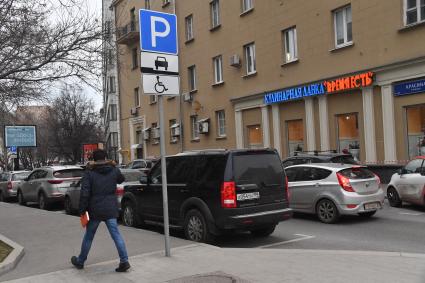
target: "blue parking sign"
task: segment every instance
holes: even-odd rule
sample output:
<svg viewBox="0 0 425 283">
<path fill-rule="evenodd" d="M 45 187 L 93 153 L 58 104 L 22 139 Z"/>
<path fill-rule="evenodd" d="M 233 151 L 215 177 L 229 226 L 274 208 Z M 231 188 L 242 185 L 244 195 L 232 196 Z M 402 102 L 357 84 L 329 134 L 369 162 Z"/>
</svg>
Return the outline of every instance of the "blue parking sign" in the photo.
<svg viewBox="0 0 425 283">
<path fill-rule="evenodd" d="M 141 51 L 161 53 L 177 55 L 178 51 L 177 44 L 177 20 L 176 15 L 172 14 L 142 9 L 139 12 L 140 34 L 140 41 Z"/>
</svg>

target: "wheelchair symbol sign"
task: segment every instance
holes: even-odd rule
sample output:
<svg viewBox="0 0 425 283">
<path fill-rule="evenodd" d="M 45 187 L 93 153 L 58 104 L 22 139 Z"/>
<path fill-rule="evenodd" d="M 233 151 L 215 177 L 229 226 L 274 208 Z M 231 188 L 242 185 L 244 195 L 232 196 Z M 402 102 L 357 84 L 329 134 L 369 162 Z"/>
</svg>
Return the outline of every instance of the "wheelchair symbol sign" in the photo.
<svg viewBox="0 0 425 283">
<path fill-rule="evenodd" d="M 154 87 L 156 92 L 160 94 L 161 94 L 168 90 L 168 88 L 166 88 L 164 84 L 160 81 L 160 77 L 158 76 L 156 76 L 157 80 L 157 82 L 156 82 Z"/>
<path fill-rule="evenodd" d="M 179 76 L 173 76 L 153 74 L 148 74 L 144 73 L 142 75 L 143 93 L 149 95 L 160 95 L 175 96 L 179 95 Z"/>
</svg>

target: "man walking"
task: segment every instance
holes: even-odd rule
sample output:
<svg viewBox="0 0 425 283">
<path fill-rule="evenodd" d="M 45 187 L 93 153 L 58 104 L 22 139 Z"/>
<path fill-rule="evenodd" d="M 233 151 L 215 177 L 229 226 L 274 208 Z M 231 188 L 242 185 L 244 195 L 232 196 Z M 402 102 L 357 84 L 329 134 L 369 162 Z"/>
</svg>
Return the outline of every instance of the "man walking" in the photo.
<svg viewBox="0 0 425 283">
<path fill-rule="evenodd" d="M 115 162 L 106 160 L 107 156 L 105 150 L 95 150 L 93 153 L 94 162 L 89 162 L 82 180 L 79 208 L 80 215 L 84 215 L 87 211 L 90 219 L 86 227 L 86 231 L 83 240 L 79 257 L 73 256 L 70 262 L 78 269 L 82 269 L 89 253 L 94 237 L 100 222 L 105 222 L 111 236 L 117 248 L 120 259 L 119 267 L 114 270 L 117 272 L 126 272 L 130 267 L 128 257 L 124 241 L 118 229 L 117 220 L 119 214 L 117 197 L 115 196 L 116 186 L 124 181 L 124 177 L 118 168 L 115 168 Z"/>
</svg>

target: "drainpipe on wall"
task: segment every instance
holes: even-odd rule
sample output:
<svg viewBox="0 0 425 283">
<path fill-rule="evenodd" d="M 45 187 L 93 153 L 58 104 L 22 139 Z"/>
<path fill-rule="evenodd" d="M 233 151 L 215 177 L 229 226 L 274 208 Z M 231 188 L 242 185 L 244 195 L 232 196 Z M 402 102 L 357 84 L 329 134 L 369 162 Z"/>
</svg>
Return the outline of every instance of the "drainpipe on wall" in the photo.
<svg viewBox="0 0 425 283">
<path fill-rule="evenodd" d="M 183 117 L 183 111 L 182 98 L 182 94 L 180 82 L 179 83 L 179 113 L 180 137 L 180 152 L 183 152 L 184 150 L 184 136 Z M 176 1 L 178 0 L 173 0 L 173 11 L 176 16 Z M 180 53 L 179 46 L 177 46 L 178 50 Z M 179 74 L 180 72 L 180 64 L 179 66 Z"/>
</svg>

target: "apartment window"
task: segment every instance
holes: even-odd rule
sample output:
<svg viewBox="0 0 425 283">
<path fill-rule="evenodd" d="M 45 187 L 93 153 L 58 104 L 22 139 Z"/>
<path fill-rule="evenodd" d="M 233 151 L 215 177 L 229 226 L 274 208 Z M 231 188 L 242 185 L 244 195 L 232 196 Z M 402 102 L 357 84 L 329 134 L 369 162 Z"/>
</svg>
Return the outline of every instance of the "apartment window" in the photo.
<svg viewBox="0 0 425 283">
<path fill-rule="evenodd" d="M 284 61 L 286 62 L 290 62 L 298 59 L 297 44 L 297 39 L 296 28 L 294 27 L 284 31 Z"/>
<path fill-rule="evenodd" d="M 137 48 L 133 48 L 132 51 L 132 68 L 135 69 L 138 67 L 138 50 Z"/>
<path fill-rule="evenodd" d="M 256 44 L 252 43 L 247 45 L 244 47 L 245 53 L 246 70 L 247 74 L 252 74 L 256 72 L 256 68 L 255 51 L 255 45 Z"/>
<path fill-rule="evenodd" d="M 220 19 L 219 4 L 219 0 L 214 0 L 210 3 L 211 17 L 211 27 L 214 28 L 219 26 L 220 24 Z"/>
<path fill-rule="evenodd" d="M 134 99 L 135 107 L 140 107 L 140 101 L 139 92 L 139 88 L 135 88 L 134 91 Z"/>
<path fill-rule="evenodd" d="M 199 138 L 199 126 L 197 120 L 197 115 L 195 115 L 190 117 L 191 123 L 191 134 L 192 140 L 200 139 Z"/>
<path fill-rule="evenodd" d="M 116 104 L 113 104 L 109 105 L 109 120 L 112 121 L 116 121 L 117 119 L 117 106 Z"/>
<path fill-rule="evenodd" d="M 405 0 L 405 25 L 409 25 L 414 24 L 425 21 L 425 0 Z"/>
<path fill-rule="evenodd" d="M 145 0 L 145 9 L 150 9 L 150 0 Z"/>
<path fill-rule="evenodd" d="M 252 9 L 253 7 L 253 0 L 242 0 L 242 12 L 245 12 Z"/>
<path fill-rule="evenodd" d="M 109 93 L 115 93 L 116 90 L 115 85 L 115 76 L 109 76 L 108 79 L 107 89 Z"/>
<path fill-rule="evenodd" d="M 105 24 L 105 38 L 108 39 L 110 38 L 111 34 L 111 25 L 112 25 L 111 21 L 106 21 Z"/>
<path fill-rule="evenodd" d="M 185 18 L 186 36 L 186 41 L 193 39 L 193 15 L 190 15 Z"/>
<path fill-rule="evenodd" d="M 149 98 L 149 103 L 152 104 L 156 103 L 157 101 L 157 96 L 155 95 L 150 95 Z"/>
<path fill-rule="evenodd" d="M 170 137 L 170 142 L 173 143 L 178 141 L 177 137 L 173 136 L 174 129 L 171 127 L 176 124 L 176 119 L 171 119 L 170 121 L 169 119 L 169 123 Z"/>
<path fill-rule="evenodd" d="M 336 47 L 339 47 L 352 43 L 352 19 L 351 6 L 347 6 L 345 7 L 334 11 L 335 38 L 335 41 Z"/>
<path fill-rule="evenodd" d="M 214 81 L 216 84 L 219 83 L 223 82 L 223 78 L 222 61 L 222 57 L 221 55 L 213 58 L 214 72 Z"/>
<path fill-rule="evenodd" d="M 110 146 L 113 147 L 118 147 L 118 133 L 116 132 L 111 132 L 110 135 Z"/>
<path fill-rule="evenodd" d="M 132 8 L 130 11 L 130 20 L 132 24 L 136 22 L 136 19 L 135 8 Z"/>
<path fill-rule="evenodd" d="M 196 67 L 195 65 L 188 67 L 188 71 L 189 87 L 189 91 L 193 91 L 196 90 Z"/>
<path fill-rule="evenodd" d="M 152 144 L 159 144 L 159 131 L 158 124 L 156 122 L 151 124 L 151 137 L 153 140 Z"/>
<path fill-rule="evenodd" d="M 223 110 L 221 110 L 216 112 L 217 126 L 217 133 L 218 137 L 225 137 L 226 135 L 226 130 L 225 115 L 225 111 Z"/>
</svg>

